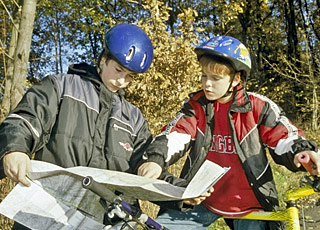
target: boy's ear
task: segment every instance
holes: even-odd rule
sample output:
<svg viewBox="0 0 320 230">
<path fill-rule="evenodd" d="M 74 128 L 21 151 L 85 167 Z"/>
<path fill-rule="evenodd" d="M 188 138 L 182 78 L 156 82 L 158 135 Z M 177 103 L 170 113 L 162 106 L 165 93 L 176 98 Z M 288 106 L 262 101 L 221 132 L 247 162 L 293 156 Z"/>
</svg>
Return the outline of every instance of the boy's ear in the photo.
<svg viewBox="0 0 320 230">
<path fill-rule="evenodd" d="M 232 83 L 233 88 L 234 87 L 238 85 L 241 81 L 241 73 L 239 72 L 237 72 Z"/>
<path fill-rule="evenodd" d="M 106 56 L 105 55 L 101 55 L 103 56 L 101 57 L 99 65 L 102 66 L 106 61 Z"/>
</svg>

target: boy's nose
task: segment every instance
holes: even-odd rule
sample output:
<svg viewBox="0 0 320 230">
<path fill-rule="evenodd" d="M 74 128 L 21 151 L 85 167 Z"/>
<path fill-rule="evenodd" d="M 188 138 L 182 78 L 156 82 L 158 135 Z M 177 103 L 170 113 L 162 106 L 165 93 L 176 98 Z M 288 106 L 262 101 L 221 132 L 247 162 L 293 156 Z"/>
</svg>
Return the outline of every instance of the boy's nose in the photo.
<svg viewBox="0 0 320 230">
<path fill-rule="evenodd" d="M 205 83 L 206 86 L 212 86 L 213 85 L 213 81 L 209 79 L 207 79 Z"/>
<path fill-rule="evenodd" d="M 119 75 L 117 81 L 118 83 L 123 84 L 125 83 L 125 79 L 126 79 L 125 75 Z"/>
</svg>

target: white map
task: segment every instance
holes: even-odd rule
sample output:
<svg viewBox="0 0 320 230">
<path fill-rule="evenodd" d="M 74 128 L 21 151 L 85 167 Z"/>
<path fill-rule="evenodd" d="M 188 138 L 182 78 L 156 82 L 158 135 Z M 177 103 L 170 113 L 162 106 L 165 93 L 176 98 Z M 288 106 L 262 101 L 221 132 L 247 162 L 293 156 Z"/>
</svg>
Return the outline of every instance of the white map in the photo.
<svg viewBox="0 0 320 230">
<path fill-rule="evenodd" d="M 14 188 L 0 204 L 0 213 L 32 229 L 46 230 L 61 229 L 71 230 L 74 229 L 85 230 L 109 229 L 102 224 L 104 213 L 104 208 L 99 204 L 100 197 L 89 190 L 82 187 L 82 181 L 86 176 L 91 176 L 98 185 L 111 190 L 116 190 L 124 194 L 141 200 L 160 201 L 178 200 L 200 196 L 227 172 L 229 168 L 223 168 L 209 161 L 204 163 L 187 188 L 178 187 L 161 180 L 147 178 L 131 174 L 121 172 L 85 167 L 62 168 L 58 166 L 48 163 L 39 161 L 32 161 L 32 172 L 27 175 L 31 180 L 31 187 L 26 187 L 20 184 Z"/>
</svg>

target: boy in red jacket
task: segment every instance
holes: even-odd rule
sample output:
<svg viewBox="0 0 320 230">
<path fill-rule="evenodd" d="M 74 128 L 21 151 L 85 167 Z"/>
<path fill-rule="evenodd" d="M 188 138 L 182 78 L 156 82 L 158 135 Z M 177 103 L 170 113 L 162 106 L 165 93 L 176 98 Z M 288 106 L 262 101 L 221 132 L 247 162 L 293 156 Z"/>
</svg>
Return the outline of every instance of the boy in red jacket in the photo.
<svg viewBox="0 0 320 230">
<path fill-rule="evenodd" d="M 210 160 L 222 166 L 231 168 L 214 187 L 214 191 L 197 198 L 188 200 L 162 203 L 160 214 L 157 221 L 170 229 L 205 229 L 221 216 L 242 216 L 256 210 L 265 210 L 269 211 L 278 209 L 278 197 L 269 162 L 266 153 L 267 148 L 275 162 L 285 166 L 293 172 L 303 169 L 298 161 L 298 156 L 303 152 L 309 155 L 316 167 L 311 173 L 320 176 L 320 157 L 317 147 L 310 141 L 304 139 L 303 133 L 288 120 L 281 109 L 271 100 L 261 95 L 245 91 L 244 86 L 251 69 L 251 61 L 249 53 L 245 46 L 235 38 L 224 36 L 218 36 L 208 40 L 195 49 L 202 68 L 202 90 L 191 95 L 177 115 L 161 134 L 157 136 L 148 148 L 146 154 L 148 161 L 156 162 L 165 168 L 176 162 L 188 152 L 189 154 L 179 179 L 168 173 L 164 173 L 162 178 L 176 185 L 186 186 L 205 160 Z M 257 230 L 268 229 L 267 224 L 272 229 L 281 229 L 281 223 L 235 219 L 232 224 L 235 230 Z"/>
</svg>

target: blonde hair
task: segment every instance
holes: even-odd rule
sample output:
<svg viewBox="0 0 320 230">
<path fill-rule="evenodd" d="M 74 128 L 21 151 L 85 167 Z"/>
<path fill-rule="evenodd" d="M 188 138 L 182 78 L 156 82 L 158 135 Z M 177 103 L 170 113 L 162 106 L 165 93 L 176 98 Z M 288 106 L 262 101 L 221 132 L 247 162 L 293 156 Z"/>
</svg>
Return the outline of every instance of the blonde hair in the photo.
<svg viewBox="0 0 320 230">
<path fill-rule="evenodd" d="M 199 61 L 201 66 L 204 69 L 206 69 L 211 72 L 209 73 L 220 75 L 226 75 L 230 76 L 230 77 L 234 75 L 236 71 L 234 69 L 230 63 L 222 59 L 219 59 L 215 57 L 213 57 L 209 55 L 203 55 L 200 59 Z"/>
</svg>

